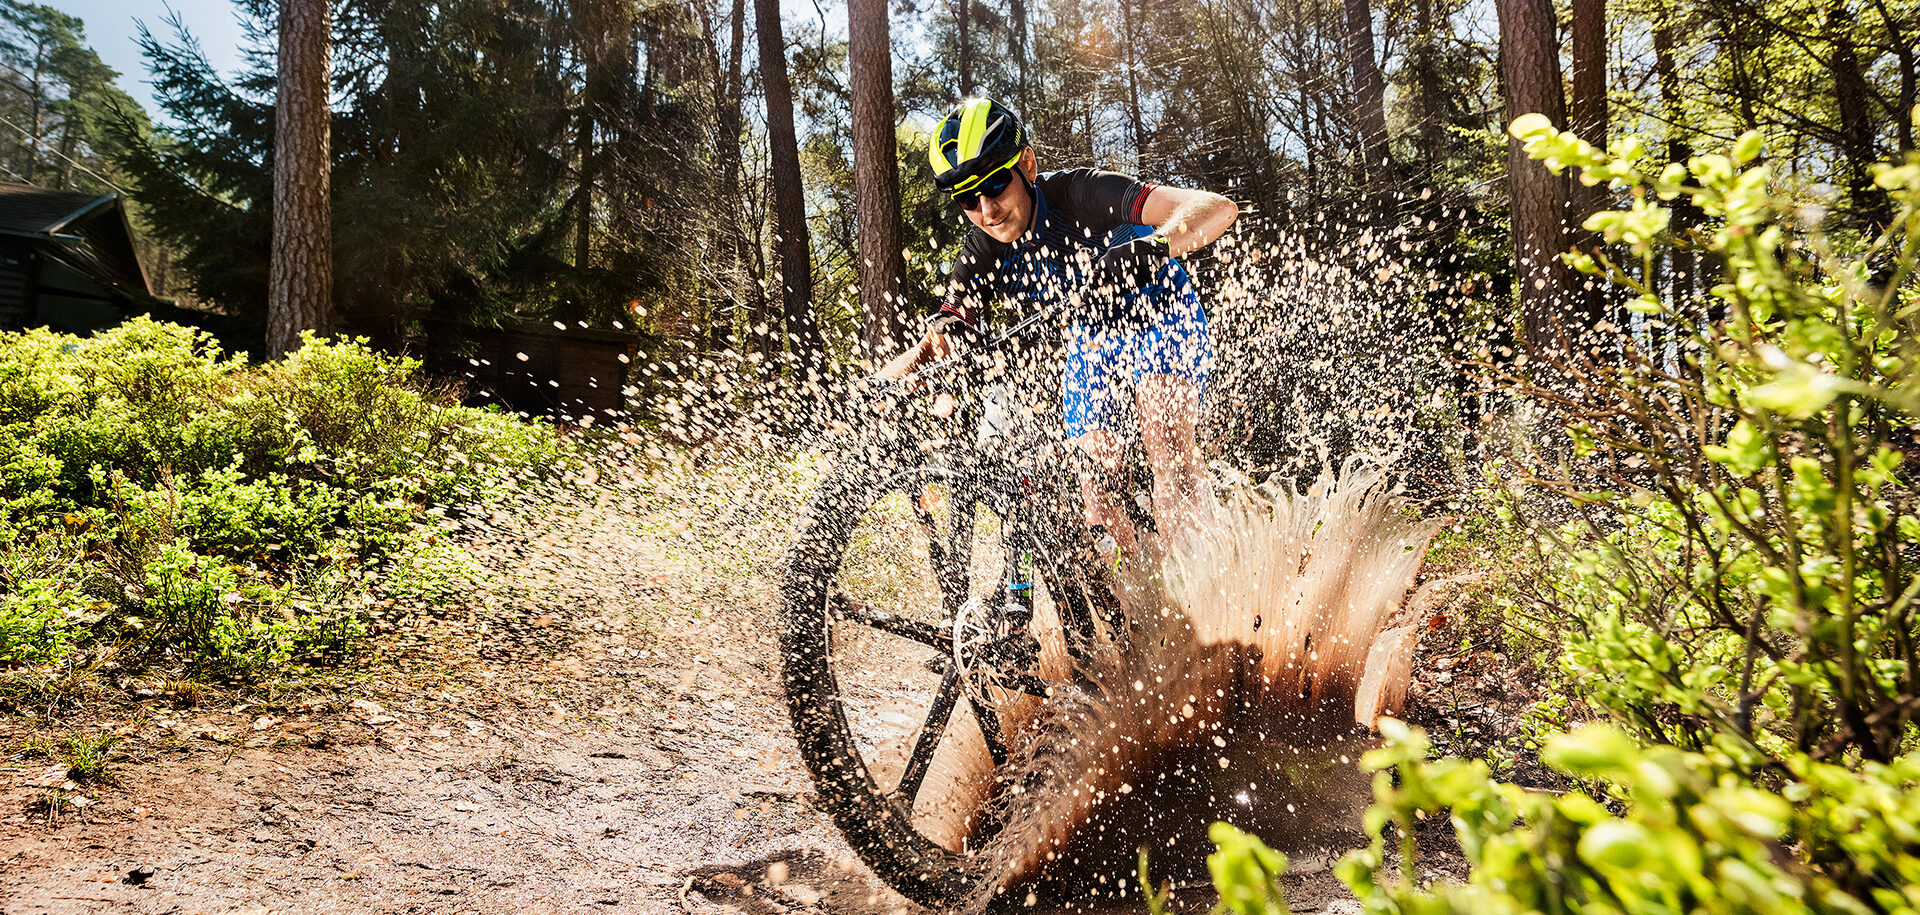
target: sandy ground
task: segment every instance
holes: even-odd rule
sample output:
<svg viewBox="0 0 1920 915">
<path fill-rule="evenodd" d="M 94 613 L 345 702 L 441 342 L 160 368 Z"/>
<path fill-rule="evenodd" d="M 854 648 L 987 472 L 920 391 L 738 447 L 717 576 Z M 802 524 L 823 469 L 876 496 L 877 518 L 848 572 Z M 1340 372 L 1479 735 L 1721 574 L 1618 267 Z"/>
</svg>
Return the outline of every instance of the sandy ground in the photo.
<svg viewBox="0 0 1920 915">
<path fill-rule="evenodd" d="M 0 908 L 5 914 L 114 912 L 165 913 L 579 913 L 884 913 L 921 911 L 866 873 L 816 806 L 780 705 L 770 586 L 785 528 L 738 514 L 779 509 L 764 502 L 683 512 L 663 522 L 630 496 L 606 499 L 528 533 L 510 556 L 493 558 L 503 577 L 413 642 L 387 637 L 353 684 L 284 698 L 125 696 L 90 724 L 123 732 L 111 781 L 78 786 L 87 805 L 52 816 L 34 806 L 47 793 L 48 760 L 17 754 L 0 758 Z M 1357 911 L 1325 869 L 1292 880 L 1295 911 Z M 763 534 L 733 544 L 733 559 L 715 563 L 696 543 L 748 520 Z M 0 719 L 0 747 L 14 749 L 49 724 L 31 715 Z M 1203 894 L 1188 894 L 1182 911 L 1211 905 Z"/>
</svg>

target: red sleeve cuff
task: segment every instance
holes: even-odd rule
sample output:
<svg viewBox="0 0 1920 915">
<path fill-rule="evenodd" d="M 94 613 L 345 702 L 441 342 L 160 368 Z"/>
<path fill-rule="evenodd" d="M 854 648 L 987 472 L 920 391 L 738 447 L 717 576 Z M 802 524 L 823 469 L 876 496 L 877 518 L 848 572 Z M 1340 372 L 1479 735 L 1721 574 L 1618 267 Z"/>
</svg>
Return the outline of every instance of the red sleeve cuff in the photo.
<svg viewBox="0 0 1920 915">
<path fill-rule="evenodd" d="M 977 316 L 973 313 L 975 309 L 949 302 L 941 305 L 938 314 L 955 317 L 970 330 L 974 330 L 977 326 Z"/>
<path fill-rule="evenodd" d="M 1146 225 L 1142 218 L 1145 202 L 1157 185 L 1151 183 L 1143 184 L 1141 189 L 1135 196 L 1129 219 L 1134 225 Z"/>
</svg>

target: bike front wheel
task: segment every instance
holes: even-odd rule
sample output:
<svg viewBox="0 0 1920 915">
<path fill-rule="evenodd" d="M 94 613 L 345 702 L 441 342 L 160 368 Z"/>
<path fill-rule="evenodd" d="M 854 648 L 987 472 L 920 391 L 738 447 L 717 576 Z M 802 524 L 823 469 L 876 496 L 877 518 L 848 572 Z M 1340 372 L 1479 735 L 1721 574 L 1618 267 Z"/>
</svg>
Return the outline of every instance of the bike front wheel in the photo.
<svg viewBox="0 0 1920 915">
<path fill-rule="evenodd" d="M 962 899 L 979 879 L 970 866 L 981 837 L 992 830 L 981 819 L 995 790 L 994 768 L 1006 759 L 1006 739 L 1036 711 L 1046 678 L 1067 676 L 1071 621 L 1086 617 L 1084 589 L 1066 582 L 1058 549 L 1028 532 L 1035 516 L 1047 514 L 1016 487 L 995 487 L 969 468 L 915 453 L 902 459 L 857 462 L 836 472 L 819 491 L 788 563 L 782 587 L 784 683 L 798 743 L 824 806 L 855 851 L 881 878 L 916 902 L 937 907 Z M 974 649 L 997 634 L 1023 579 L 1030 584 L 1039 654 L 1026 665 L 1001 663 Z"/>
</svg>

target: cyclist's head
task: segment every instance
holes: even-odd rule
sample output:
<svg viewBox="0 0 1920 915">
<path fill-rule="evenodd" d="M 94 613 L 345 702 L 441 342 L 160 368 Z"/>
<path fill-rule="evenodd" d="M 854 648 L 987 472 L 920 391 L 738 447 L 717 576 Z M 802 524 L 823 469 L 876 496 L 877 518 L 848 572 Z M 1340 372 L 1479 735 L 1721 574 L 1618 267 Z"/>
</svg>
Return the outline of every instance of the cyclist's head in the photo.
<svg viewBox="0 0 1920 915">
<path fill-rule="evenodd" d="M 1025 193 L 1033 165 L 1027 135 L 1017 116 L 1009 109 L 987 98 L 970 98 L 963 101 L 937 124 L 931 136 L 928 150 L 937 186 L 955 200 L 975 224 L 1001 241 L 1010 241 L 1026 229 L 1031 194 Z M 1021 194 L 1007 195 L 1009 187 L 1018 184 Z"/>
</svg>

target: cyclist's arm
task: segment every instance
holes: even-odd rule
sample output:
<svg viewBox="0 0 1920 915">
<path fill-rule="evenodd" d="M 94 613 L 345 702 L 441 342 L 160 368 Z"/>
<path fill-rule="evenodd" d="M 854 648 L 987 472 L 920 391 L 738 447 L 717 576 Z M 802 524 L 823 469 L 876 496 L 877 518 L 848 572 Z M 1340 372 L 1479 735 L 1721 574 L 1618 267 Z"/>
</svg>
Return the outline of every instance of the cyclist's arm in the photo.
<svg viewBox="0 0 1920 915">
<path fill-rule="evenodd" d="M 1237 218 L 1238 208 L 1229 198 L 1207 191 L 1154 185 L 1140 207 L 1139 224 L 1156 226 L 1168 241 L 1168 254 L 1177 257 L 1206 246 L 1224 234 Z"/>
<path fill-rule="evenodd" d="M 986 265 L 986 258 L 977 246 L 983 244 L 983 235 L 976 230 L 967 239 L 954 266 L 953 277 L 944 292 L 944 301 L 939 311 L 928 323 L 926 332 L 918 342 L 883 365 L 875 375 L 880 379 L 895 380 L 903 378 L 926 364 L 951 357 L 961 341 L 955 338 L 976 332 L 981 320 L 988 291 L 980 276 Z"/>
<path fill-rule="evenodd" d="M 901 379 L 926 363 L 949 357 L 953 352 L 953 343 L 949 335 L 930 329 L 923 335 L 922 339 L 887 362 L 876 373 L 876 377 L 889 380 Z"/>
</svg>

